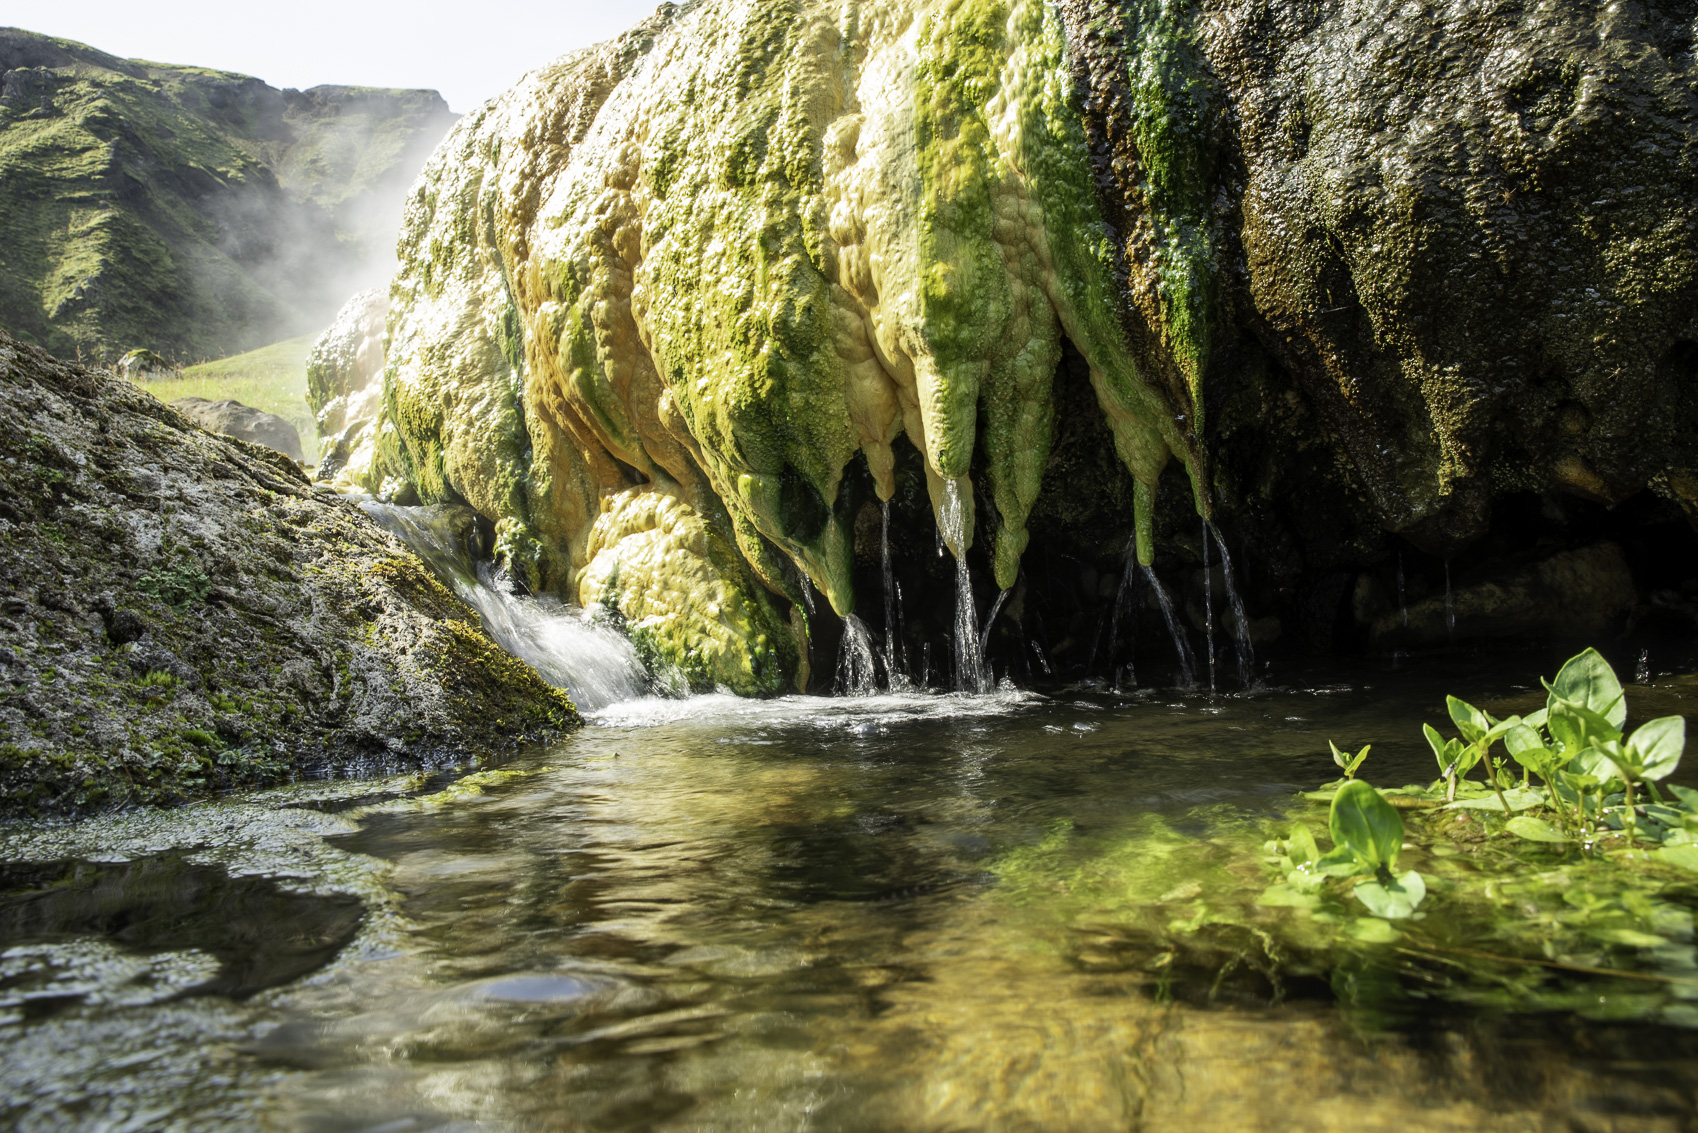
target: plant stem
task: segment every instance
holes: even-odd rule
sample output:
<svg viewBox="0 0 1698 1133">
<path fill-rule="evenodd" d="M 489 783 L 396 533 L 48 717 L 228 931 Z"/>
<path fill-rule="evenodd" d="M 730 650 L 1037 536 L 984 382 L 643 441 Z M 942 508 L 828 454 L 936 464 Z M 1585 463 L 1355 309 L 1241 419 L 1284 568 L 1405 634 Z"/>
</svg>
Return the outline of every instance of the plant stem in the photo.
<svg viewBox="0 0 1698 1133">
<path fill-rule="evenodd" d="M 1628 843 L 1631 848 L 1636 839 L 1636 816 L 1635 797 L 1632 780 L 1624 775 L 1623 779 L 1626 811 L 1624 818 L 1624 824 L 1628 839 Z M 1600 807 L 1602 789 L 1600 786 Z"/>
</svg>

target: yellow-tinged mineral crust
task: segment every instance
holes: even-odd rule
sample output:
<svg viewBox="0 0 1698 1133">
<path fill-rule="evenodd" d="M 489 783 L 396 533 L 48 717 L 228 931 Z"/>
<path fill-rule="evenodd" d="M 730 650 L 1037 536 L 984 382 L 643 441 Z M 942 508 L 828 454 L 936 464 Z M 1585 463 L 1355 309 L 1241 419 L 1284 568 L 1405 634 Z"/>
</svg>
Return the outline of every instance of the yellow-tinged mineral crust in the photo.
<svg viewBox="0 0 1698 1133">
<path fill-rule="evenodd" d="M 709 0 L 658 14 L 625 37 L 560 60 L 461 122 L 428 167 L 408 205 L 390 327 L 385 419 L 368 482 L 400 474 L 427 500 L 463 499 L 535 553 L 520 569 L 533 586 L 617 604 L 640 637 L 695 678 L 749 691 L 779 688 L 796 664 L 792 634 L 775 596 L 798 600 L 798 567 L 842 614 L 854 608 L 852 502 L 840 489 L 847 466 L 862 453 L 881 498 L 895 491 L 893 444 L 902 433 L 923 453 L 934 507 L 942 507 L 944 483 L 981 467 L 996 508 L 995 578 L 1013 585 L 1052 439 L 1051 381 L 1065 335 L 1085 358 L 1120 455 L 1138 481 L 1152 487 L 1171 454 L 1196 467 L 1166 395 L 1138 373 L 1119 321 L 1122 307 L 1057 14 L 1043 0 L 823 3 L 806 0 Z"/>
</svg>

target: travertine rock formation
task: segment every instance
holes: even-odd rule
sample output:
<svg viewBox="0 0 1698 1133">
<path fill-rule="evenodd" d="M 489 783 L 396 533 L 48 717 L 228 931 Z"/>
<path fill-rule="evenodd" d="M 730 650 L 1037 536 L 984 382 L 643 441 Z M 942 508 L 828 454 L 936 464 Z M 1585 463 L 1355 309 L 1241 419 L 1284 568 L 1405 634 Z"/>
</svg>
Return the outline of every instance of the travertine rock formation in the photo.
<svg viewBox="0 0 1698 1133">
<path fill-rule="evenodd" d="M 1614 501 L 1649 485 L 1691 506 L 1698 498 L 1693 141 L 1697 116 L 1691 11 L 1558 3 L 1398 9 L 1354 2 L 893 0 L 844 6 L 801 0 L 701 0 L 542 70 L 459 124 L 427 167 L 408 204 L 369 488 L 467 502 L 498 525 L 501 552 L 531 586 L 618 605 L 662 655 L 745 692 L 780 687 L 795 667 L 809 582 L 843 615 L 853 610 L 857 482 L 890 500 L 905 446 L 915 447 L 943 539 L 962 555 L 978 532 L 998 587 L 1015 585 L 1057 430 L 1055 384 L 1065 356 L 1081 365 L 1133 489 L 1125 524 L 1146 563 L 1157 554 L 1155 493 L 1167 467 L 1186 473 L 1190 502 L 1305 570 L 1383 555 L 1383 532 L 1446 552 L 1485 532 L 1498 493 L 1549 489 Z"/>
</svg>

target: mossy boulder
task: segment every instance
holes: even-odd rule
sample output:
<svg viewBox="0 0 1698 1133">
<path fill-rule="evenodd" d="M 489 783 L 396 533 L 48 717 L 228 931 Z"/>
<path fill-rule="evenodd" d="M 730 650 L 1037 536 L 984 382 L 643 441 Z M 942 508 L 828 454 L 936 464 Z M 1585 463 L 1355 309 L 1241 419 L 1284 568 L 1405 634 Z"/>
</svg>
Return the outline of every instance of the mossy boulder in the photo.
<svg viewBox="0 0 1698 1133">
<path fill-rule="evenodd" d="M 569 697 L 498 648 L 480 629 L 476 615 L 432 577 L 414 555 L 334 493 L 311 487 L 294 462 L 270 449 L 202 431 L 180 414 L 129 383 L 61 361 L 0 334 L 0 634 L 0 811 L 72 812 L 137 803 L 166 803 L 225 789 L 313 775 L 490 760 L 578 724 Z"/>
</svg>

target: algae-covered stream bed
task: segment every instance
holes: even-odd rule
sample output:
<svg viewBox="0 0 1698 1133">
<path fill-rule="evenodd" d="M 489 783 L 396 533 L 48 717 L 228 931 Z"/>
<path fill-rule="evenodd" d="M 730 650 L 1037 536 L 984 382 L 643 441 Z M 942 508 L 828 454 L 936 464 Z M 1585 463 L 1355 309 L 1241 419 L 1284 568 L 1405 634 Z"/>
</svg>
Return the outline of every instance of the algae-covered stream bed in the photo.
<svg viewBox="0 0 1698 1133">
<path fill-rule="evenodd" d="M 0 832 L 0 1125 L 19 1128 L 550 1129 L 1690 1129 L 1698 1118 L 1698 874 L 1648 848 L 1637 863 L 1488 832 L 1481 810 L 1406 809 L 1405 867 L 1427 878 L 1416 917 L 1375 919 L 1348 895 L 1283 901 L 1281 851 L 1301 824 L 1327 849 L 1327 805 L 1298 794 L 1337 777 L 1326 743 L 1375 747 L 1359 774 L 1377 785 L 1431 782 L 1436 772 L 1419 726 L 1444 721 L 1444 694 L 1459 691 L 1493 715 L 1534 711 L 1560 656 L 1436 660 L 1274 675 L 1274 687 L 1243 697 L 1069 689 L 984 696 L 648 700 L 616 705 L 571 740 L 478 775 L 312 784 L 173 810 Z M 1630 722 L 1693 710 L 1698 678 L 1669 674 L 1629 688 Z M 1696 759 L 1662 786 L 1698 781 Z"/>
</svg>

